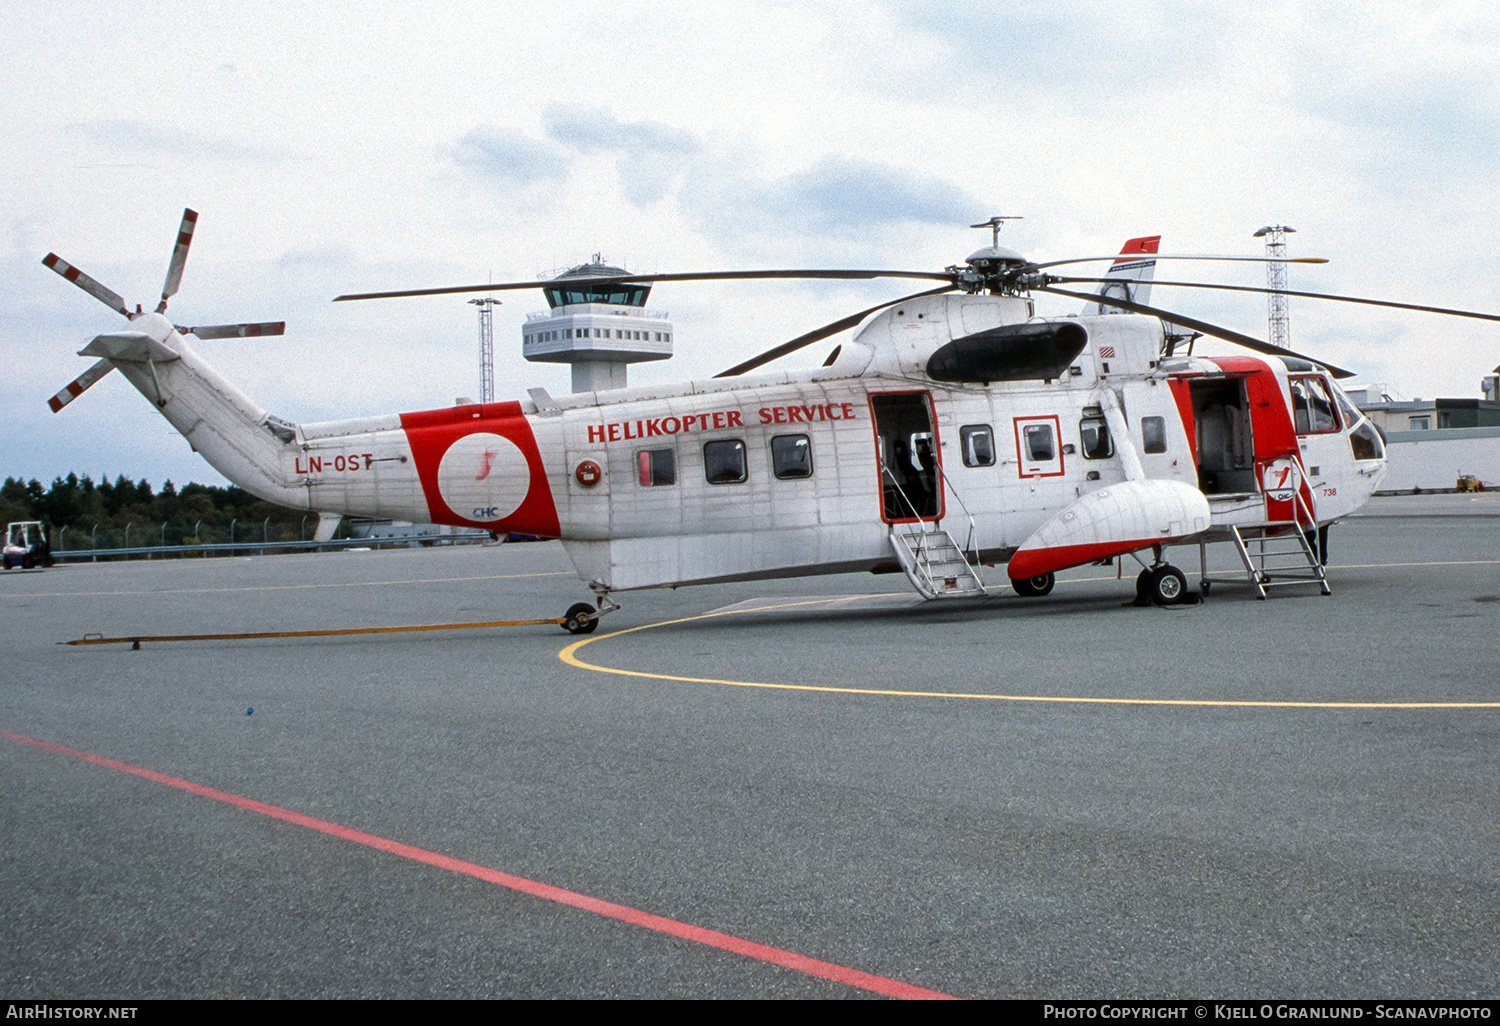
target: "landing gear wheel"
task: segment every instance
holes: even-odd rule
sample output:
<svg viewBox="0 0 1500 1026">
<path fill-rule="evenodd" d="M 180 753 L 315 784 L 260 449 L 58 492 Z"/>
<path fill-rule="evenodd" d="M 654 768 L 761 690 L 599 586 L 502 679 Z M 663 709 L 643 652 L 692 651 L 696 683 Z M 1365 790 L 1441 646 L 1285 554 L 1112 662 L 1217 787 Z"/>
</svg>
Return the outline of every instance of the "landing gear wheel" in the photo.
<svg viewBox="0 0 1500 1026">
<path fill-rule="evenodd" d="M 1151 577 L 1148 594 L 1153 604 L 1163 606 L 1180 603 L 1185 597 L 1187 590 L 1185 575 L 1178 569 L 1168 564 L 1164 564 L 1150 570 Z"/>
<path fill-rule="evenodd" d="M 573 634 L 590 634 L 597 628 L 598 620 L 595 608 L 587 603 L 579 603 L 569 607 L 563 622 L 564 629 Z"/>
<path fill-rule="evenodd" d="M 1029 597 L 1039 597 L 1047 595 L 1053 588 L 1056 579 L 1052 572 L 1042 574 L 1019 580 L 1012 579 L 1010 583 L 1014 591 L 1018 596 Z"/>
<path fill-rule="evenodd" d="M 1212 582 L 1205 580 L 1200 583 L 1200 589 L 1202 596 L 1206 598 L 1209 595 Z"/>
</svg>

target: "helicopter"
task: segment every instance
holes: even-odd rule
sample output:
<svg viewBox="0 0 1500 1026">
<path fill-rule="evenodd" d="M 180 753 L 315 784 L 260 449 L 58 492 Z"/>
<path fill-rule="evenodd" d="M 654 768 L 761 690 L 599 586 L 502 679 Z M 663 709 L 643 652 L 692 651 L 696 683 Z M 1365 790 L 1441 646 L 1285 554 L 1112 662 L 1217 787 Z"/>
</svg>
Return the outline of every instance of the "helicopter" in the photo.
<svg viewBox="0 0 1500 1026">
<path fill-rule="evenodd" d="M 115 368 L 226 478 L 262 499 L 295 508 L 559 538 L 594 600 L 573 605 L 561 622 L 570 633 L 590 633 L 626 590 L 853 572 L 900 572 L 926 600 L 974 598 L 989 594 L 974 567 L 1002 564 L 1017 596 L 1045 596 L 1060 570 L 1136 558 L 1138 603 L 1164 605 L 1190 600 L 1185 573 L 1163 557 L 1169 546 L 1199 546 L 1202 594 L 1218 583 L 1247 583 L 1264 599 L 1270 586 L 1310 583 L 1327 595 L 1327 526 L 1359 508 L 1377 488 L 1386 468 L 1383 438 L 1336 384 L 1350 372 L 1148 303 L 1157 260 L 1265 261 L 1262 257 L 1159 255 L 1159 237 L 1132 238 L 1118 255 L 1033 262 L 999 243 L 1003 216 L 972 226 L 992 229 L 991 245 L 940 271 L 805 269 L 569 277 L 569 291 L 677 281 L 772 279 L 915 279 L 936 285 L 840 318 L 704 380 L 552 396 L 536 387 L 523 399 L 318 423 L 291 423 L 264 410 L 211 368 L 189 340 L 282 334 L 285 322 L 178 328 L 164 314 L 178 287 L 198 214 L 185 212 L 158 307 L 147 313 L 50 252 L 42 263 L 127 318 L 128 330 L 96 336 L 79 352 L 98 361 L 49 401 L 55 413 Z M 336 302 L 544 287 L 547 280 L 343 295 Z M 760 369 L 784 356 L 854 328 L 811 372 Z M 1281 289 L 1281 293 L 1500 321 L 1499 315 Z M 1206 545 L 1234 543 L 1246 573 L 1211 577 Z M 1077 316 L 1037 317 L 1034 294 L 1069 296 L 1086 304 Z M 1192 342 L 1203 335 L 1235 342 L 1254 356 L 1196 357 Z M 1066 276 L 1058 268 L 1108 261 L 1102 276 Z M 1253 292 L 1278 290 L 1188 282 L 1154 283 Z"/>
</svg>

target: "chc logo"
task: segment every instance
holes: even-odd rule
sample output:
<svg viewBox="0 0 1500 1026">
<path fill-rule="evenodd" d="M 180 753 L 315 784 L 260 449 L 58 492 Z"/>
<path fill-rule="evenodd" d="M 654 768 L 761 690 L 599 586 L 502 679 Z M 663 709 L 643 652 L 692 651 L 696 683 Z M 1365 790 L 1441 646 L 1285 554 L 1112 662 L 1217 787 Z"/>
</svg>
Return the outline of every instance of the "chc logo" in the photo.
<svg viewBox="0 0 1500 1026">
<path fill-rule="evenodd" d="M 490 432 L 476 432 L 456 440 L 443 455 L 437 471 L 437 485 L 443 500 L 453 512 L 461 515 L 465 508 L 473 512 L 466 518 L 477 523 L 492 524 L 510 517 L 522 504 L 530 490 L 531 470 L 524 454 L 509 438 Z"/>
</svg>

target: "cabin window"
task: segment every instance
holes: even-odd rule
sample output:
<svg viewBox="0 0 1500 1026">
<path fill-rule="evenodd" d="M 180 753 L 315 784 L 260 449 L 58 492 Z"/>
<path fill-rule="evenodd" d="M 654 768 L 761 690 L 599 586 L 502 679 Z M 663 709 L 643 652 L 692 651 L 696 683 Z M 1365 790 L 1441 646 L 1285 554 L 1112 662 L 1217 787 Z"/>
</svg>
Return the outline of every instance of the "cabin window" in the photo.
<svg viewBox="0 0 1500 1026">
<path fill-rule="evenodd" d="M 996 461 L 992 429 L 989 425 L 971 425 L 960 428 L 960 436 L 963 462 L 966 467 L 982 467 L 993 466 Z"/>
<path fill-rule="evenodd" d="M 1029 424 L 1023 426 L 1023 435 L 1028 459 L 1033 462 L 1050 462 L 1056 457 L 1056 449 L 1052 426 L 1048 424 Z"/>
<path fill-rule="evenodd" d="M 780 480 L 810 478 L 813 473 L 810 438 L 805 435 L 785 435 L 772 437 L 771 448 L 774 476 Z"/>
<path fill-rule="evenodd" d="M 1018 474 L 1020 478 L 1056 477 L 1064 474 L 1063 454 L 1060 448 L 1061 429 L 1059 416 L 1054 415 L 1013 418 Z"/>
<path fill-rule="evenodd" d="M 676 476 L 675 469 L 675 451 L 669 448 L 638 451 L 636 455 L 638 480 L 642 487 L 653 487 L 674 485 Z"/>
<path fill-rule="evenodd" d="M 705 443 L 703 451 L 706 481 L 711 484 L 741 483 L 747 479 L 747 465 L 745 445 L 741 440 L 717 440 Z"/>
<path fill-rule="evenodd" d="M 1167 452 L 1165 422 L 1162 416 L 1143 417 L 1141 423 L 1143 443 L 1143 451 L 1148 454 L 1159 454 Z"/>
<path fill-rule="evenodd" d="M 1110 459 L 1114 452 L 1112 440 L 1105 419 L 1101 416 L 1091 416 L 1083 417 L 1080 423 L 1080 432 L 1083 457 L 1090 460 Z"/>
<path fill-rule="evenodd" d="M 1335 432 L 1341 428 L 1326 383 L 1320 377 L 1294 377 L 1289 384 L 1293 406 L 1295 433 L 1300 434 Z"/>
</svg>

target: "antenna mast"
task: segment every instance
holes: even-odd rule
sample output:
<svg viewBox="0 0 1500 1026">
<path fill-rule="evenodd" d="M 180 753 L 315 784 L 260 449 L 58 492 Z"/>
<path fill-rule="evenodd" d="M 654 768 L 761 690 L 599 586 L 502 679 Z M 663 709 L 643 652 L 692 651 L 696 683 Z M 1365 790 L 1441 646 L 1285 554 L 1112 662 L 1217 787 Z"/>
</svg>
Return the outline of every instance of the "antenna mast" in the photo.
<svg viewBox="0 0 1500 1026">
<path fill-rule="evenodd" d="M 494 401 L 493 339 L 492 324 L 492 307 L 502 302 L 491 297 L 467 301 L 479 307 L 479 330 L 480 354 L 481 403 L 488 404 Z"/>
<path fill-rule="evenodd" d="M 1253 237 L 1266 238 L 1266 254 L 1271 259 L 1267 264 L 1267 288 L 1274 290 L 1285 290 L 1287 286 L 1285 234 L 1296 232 L 1292 227 L 1278 225 L 1264 227 L 1254 232 Z M 1268 340 L 1272 345 L 1285 349 L 1290 345 L 1288 297 L 1278 291 L 1268 294 Z"/>
</svg>

